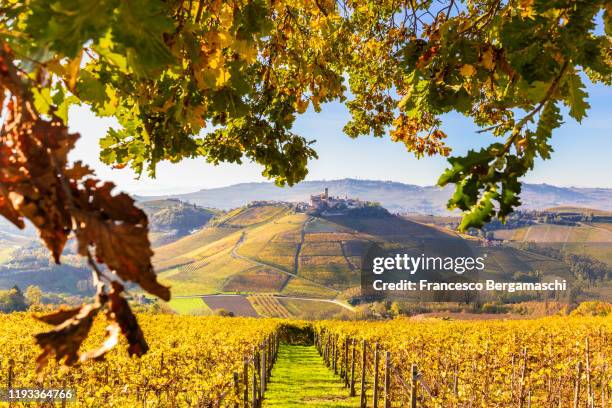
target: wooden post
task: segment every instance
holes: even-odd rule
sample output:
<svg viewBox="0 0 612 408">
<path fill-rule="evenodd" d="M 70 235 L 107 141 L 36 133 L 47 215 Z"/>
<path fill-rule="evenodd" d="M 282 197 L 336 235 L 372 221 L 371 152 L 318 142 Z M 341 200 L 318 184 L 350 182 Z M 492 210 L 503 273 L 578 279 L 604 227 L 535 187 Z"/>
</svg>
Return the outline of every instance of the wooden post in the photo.
<svg viewBox="0 0 612 408">
<path fill-rule="evenodd" d="M 253 372 L 252 387 L 252 406 L 253 408 L 257 408 L 258 407 L 257 388 L 257 371 L 255 368 Z"/>
<path fill-rule="evenodd" d="M 411 386 L 411 408 L 417 408 L 417 388 L 418 374 L 417 365 L 413 363 L 412 367 Z"/>
<path fill-rule="evenodd" d="M 457 398 L 458 396 L 458 370 L 457 363 L 454 368 L 454 373 L 453 392 L 455 397 Z M 512 397 L 511 398 L 512 400 Z"/>
<path fill-rule="evenodd" d="M 240 388 L 239 380 L 239 376 L 238 372 L 234 372 L 233 375 L 235 392 L 237 400 L 239 400 L 240 396 L 240 391 L 239 386 Z M 240 403 L 236 402 L 235 405 L 236 408 L 238 408 Z"/>
<path fill-rule="evenodd" d="M 331 367 L 331 334 L 329 334 L 327 335 L 326 346 L 326 363 L 328 367 Z"/>
<path fill-rule="evenodd" d="M 373 408 L 377 408 L 378 406 L 378 383 L 379 375 L 378 371 L 379 367 L 379 346 L 378 341 L 376 344 L 375 342 L 374 359 L 374 374 L 373 397 Z"/>
<path fill-rule="evenodd" d="M 61 401 L 61 408 L 66 408 L 66 397 L 65 394 Z M 62 389 L 65 389 L 66 387 L 66 379 L 62 380 Z"/>
<path fill-rule="evenodd" d="M 526 347 L 524 347 L 523 352 L 523 364 L 521 374 L 520 386 L 519 395 L 519 408 L 521 408 L 524 406 L 525 398 L 525 381 L 527 373 L 527 357 L 528 353 Z"/>
<path fill-rule="evenodd" d="M 337 367 L 337 341 L 336 336 L 334 336 L 333 341 L 333 362 L 332 362 L 334 374 L 336 375 L 338 374 Z"/>
<path fill-rule="evenodd" d="M 348 359 L 349 339 L 345 337 L 344 344 L 344 373 L 343 377 L 345 381 L 345 386 L 348 387 Z"/>
<path fill-rule="evenodd" d="M 8 381 L 7 388 L 11 388 L 13 387 L 14 375 L 14 359 L 10 358 L 8 361 Z"/>
<path fill-rule="evenodd" d="M 243 375 L 244 391 L 243 400 L 244 404 L 244 408 L 248 408 L 249 402 L 249 396 L 248 389 L 249 385 L 248 380 L 248 369 L 249 363 L 247 358 L 244 358 L 243 363 Z"/>
<path fill-rule="evenodd" d="M 573 407 L 575 408 L 579 408 L 579 403 L 581 382 L 582 368 L 583 370 L 582 362 L 580 361 L 577 366 L 577 375 L 575 387 L 574 402 Z"/>
<path fill-rule="evenodd" d="M 352 341 L 352 350 L 351 369 L 350 390 L 350 396 L 353 397 L 355 396 L 355 370 L 356 348 L 356 342 L 354 338 Z"/>
<path fill-rule="evenodd" d="M 260 376 L 261 394 L 263 396 L 265 392 L 266 386 L 266 375 L 267 370 L 266 359 L 266 343 L 264 342 L 261 353 L 261 372 Z"/>
<path fill-rule="evenodd" d="M 388 350 L 385 354 L 385 367 L 384 400 L 384 408 L 390 408 L 391 406 L 390 390 L 391 370 L 390 352 Z"/>
<path fill-rule="evenodd" d="M 591 382 L 591 378 L 590 371 L 591 373 L 590 358 L 590 353 L 589 340 L 587 337 L 585 340 L 586 366 L 586 370 L 587 392 L 587 406 L 590 407 L 593 405 L 593 399 Z"/>
<path fill-rule="evenodd" d="M 366 408 L 366 394 L 365 396 L 366 388 L 366 380 L 365 375 L 366 377 L 367 349 L 367 344 L 366 340 L 362 340 L 362 356 L 361 375 L 360 398 L 362 408 Z"/>
</svg>

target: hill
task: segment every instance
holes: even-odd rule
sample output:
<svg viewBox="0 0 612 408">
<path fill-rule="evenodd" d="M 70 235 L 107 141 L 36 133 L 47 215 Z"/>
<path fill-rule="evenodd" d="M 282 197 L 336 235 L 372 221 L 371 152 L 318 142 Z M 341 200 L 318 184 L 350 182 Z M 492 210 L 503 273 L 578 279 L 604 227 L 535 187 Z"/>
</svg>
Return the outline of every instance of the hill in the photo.
<svg viewBox="0 0 612 408">
<path fill-rule="evenodd" d="M 139 202 L 139 206 L 146 212 L 149 219 L 151 233 L 150 238 L 154 246 L 161 245 L 170 242 L 188 234 L 195 230 L 200 228 L 210 221 L 213 217 L 219 213 L 218 211 L 205 208 L 192 204 L 186 203 L 176 199 L 159 199 Z"/>
<path fill-rule="evenodd" d="M 331 216 L 312 215 L 296 212 L 288 204 L 250 205 L 235 210 L 196 233 L 157 249 L 154 261 L 162 282 L 172 285 L 174 295 L 199 295 L 221 293 L 270 294 L 327 299 L 350 296 L 360 284 L 361 263 L 367 249 L 374 243 L 390 253 L 402 251 L 418 255 L 424 252 L 432 256 L 487 256 L 487 278 L 504 280 L 560 277 L 572 281 L 573 277 L 567 265 L 559 260 L 514 248 L 481 246 L 481 241 L 457 234 L 449 230 L 405 219 L 385 212 L 362 214 L 348 212 Z"/>
<path fill-rule="evenodd" d="M 220 188 L 206 189 L 191 193 L 155 198 L 175 198 L 202 206 L 227 210 L 245 205 L 250 202 L 264 200 L 297 202 L 298 201 L 307 201 L 310 195 L 321 193 L 327 186 L 331 194 L 342 197 L 347 196 L 380 203 L 391 212 L 415 212 L 423 214 L 448 214 L 445 205 L 453 191 L 452 186 L 442 189 L 436 186 L 420 186 L 388 181 L 346 179 L 334 180 L 304 181 L 290 188 L 279 187 L 271 183 L 244 183 Z M 602 188 L 588 188 L 560 187 L 544 184 L 524 184 L 521 196 L 524 209 L 542 209 L 554 206 L 567 206 L 590 207 L 612 211 L 612 189 Z M 152 199 L 156 197 L 142 197 L 142 199 Z"/>
<path fill-rule="evenodd" d="M 0 289 L 6 289 L 15 285 L 24 288 L 30 285 L 39 285 L 44 292 L 65 293 L 81 295 L 89 295 L 91 291 L 90 284 L 91 272 L 80 257 L 75 254 L 70 242 L 62 255 L 62 265 L 57 265 L 51 262 L 48 251 L 41 246 L 33 228 L 29 226 L 24 230 L 20 230 L 7 222 L 0 219 Z M 201 228 L 220 212 L 204 208 L 174 199 L 164 199 L 140 202 L 139 206 L 148 214 L 150 225 L 150 238 L 154 246 L 168 244 Z"/>
</svg>

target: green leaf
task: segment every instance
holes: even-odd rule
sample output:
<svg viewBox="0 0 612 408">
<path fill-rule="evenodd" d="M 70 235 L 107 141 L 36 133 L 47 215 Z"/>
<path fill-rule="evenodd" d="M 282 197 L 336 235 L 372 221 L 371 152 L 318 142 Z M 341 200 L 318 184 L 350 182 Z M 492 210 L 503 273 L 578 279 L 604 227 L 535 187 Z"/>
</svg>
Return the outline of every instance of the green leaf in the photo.
<svg viewBox="0 0 612 408">
<path fill-rule="evenodd" d="M 494 199 L 498 198 L 498 193 L 494 190 L 490 190 L 485 192 L 477 204 L 473 206 L 468 212 L 464 213 L 462 220 L 458 228 L 461 231 L 465 231 L 470 228 L 481 228 L 486 223 L 490 221 L 495 213 L 495 210 L 493 202 Z"/>
<path fill-rule="evenodd" d="M 585 87 L 579 75 L 574 70 L 573 72 L 568 73 L 565 82 L 567 89 L 565 101 L 570 109 L 569 114 L 580 123 L 586 115 L 586 111 L 591 107 L 587 101 L 588 95 L 584 89 Z"/>
<path fill-rule="evenodd" d="M 53 101 L 50 92 L 52 91 L 48 88 L 44 88 L 41 90 L 34 88 L 32 91 L 34 99 L 34 106 L 37 111 L 41 114 L 48 114 Z"/>
<path fill-rule="evenodd" d="M 165 4 L 159 0 L 131 0 L 121 2 L 118 8 L 116 18 L 112 26 L 112 36 L 117 48 L 124 50 L 128 63 L 135 72 L 146 76 L 159 70 L 165 65 L 174 62 L 174 57 L 163 40 L 163 34 L 173 32 L 174 24 L 168 15 Z"/>
<path fill-rule="evenodd" d="M 41 47 L 47 45 L 52 49 L 70 58 L 74 58 L 87 41 L 99 39 L 107 30 L 113 14 L 114 8 L 118 5 L 118 0 L 63 0 L 59 1 L 33 0 L 29 4 L 31 11 L 26 22 L 26 30 Z"/>
</svg>

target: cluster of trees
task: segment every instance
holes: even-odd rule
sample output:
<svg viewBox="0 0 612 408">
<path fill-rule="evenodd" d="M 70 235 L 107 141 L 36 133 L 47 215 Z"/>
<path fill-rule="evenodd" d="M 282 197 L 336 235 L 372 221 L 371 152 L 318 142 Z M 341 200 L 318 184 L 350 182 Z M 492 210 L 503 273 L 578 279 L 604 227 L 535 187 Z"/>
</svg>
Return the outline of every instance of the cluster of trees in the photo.
<svg viewBox="0 0 612 408">
<path fill-rule="evenodd" d="M 35 309 L 39 308 L 43 305 L 44 299 L 41 289 L 37 286 L 32 285 L 27 288 L 25 292 L 24 292 L 16 285 L 8 290 L 0 290 L 0 312 L 7 313 L 25 311 L 31 308 Z"/>
<path fill-rule="evenodd" d="M 610 222 L 612 217 L 603 215 L 597 215 L 590 213 L 582 213 L 574 212 L 562 213 L 543 211 L 516 211 L 509 215 L 503 223 L 498 219 L 495 219 L 486 224 L 482 229 L 484 231 L 493 231 L 501 229 L 510 229 L 523 227 L 539 223 L 566 225 L 572 226 L 582 222 Z"/>
</svg>

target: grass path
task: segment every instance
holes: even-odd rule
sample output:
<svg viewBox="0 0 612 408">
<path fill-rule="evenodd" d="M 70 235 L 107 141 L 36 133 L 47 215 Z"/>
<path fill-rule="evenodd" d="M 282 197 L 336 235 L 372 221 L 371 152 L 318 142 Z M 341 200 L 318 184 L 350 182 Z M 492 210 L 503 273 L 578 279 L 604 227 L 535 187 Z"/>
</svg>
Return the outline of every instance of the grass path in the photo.
<svg viewBox="0 0 612 408">
<path fill-rule="evenodd" d="M 263 403 L 263 408 L 294 408 L 306 406 L 326 408 L 337 407 L 353 408 L 359 406 L 359 397 L 349 397 L 349 391 L 343 387 L 339 377 L 335 376 L 331 370 L 326 367 L 321 357 L 314 346 L 297 346 L 281 345 L 279 349 L 278 358 L 272 371 L 270 380 Z"/>
</svg>

